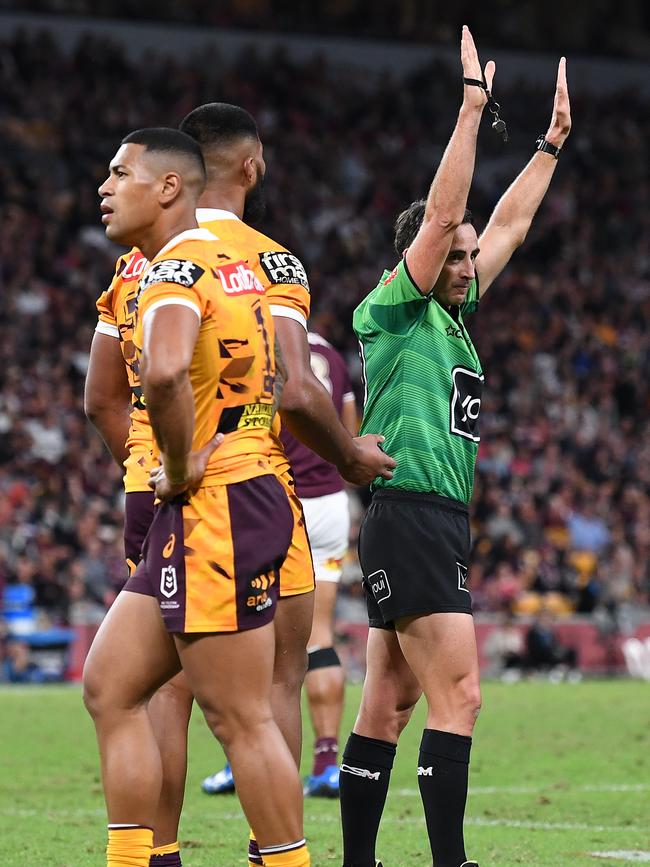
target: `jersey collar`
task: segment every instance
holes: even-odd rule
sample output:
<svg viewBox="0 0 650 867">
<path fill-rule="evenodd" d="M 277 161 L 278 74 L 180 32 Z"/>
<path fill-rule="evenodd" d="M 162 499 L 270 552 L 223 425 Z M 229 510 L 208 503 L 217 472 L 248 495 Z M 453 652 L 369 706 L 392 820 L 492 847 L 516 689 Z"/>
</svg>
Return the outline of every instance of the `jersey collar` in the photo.
<svg viewBox="0 0 650 867">
<path fill-rule="evenodd" d="M 198 223 L 205 223 L 220 220 L 234 220 L 239 221 L 239 217 L 232 212 L 224 209 L 210 208 L 196 208 L 196 218 Z"/>
<path fill-rule="evenodd" d="M 194 228 L 182 232 L 170 239 L 156 255 L 156 259 L 162 254 L 166 253 L 178 245 L 183 242 L 192 240 L 209 241 L 218 240 L 215 235 L 205 228 Z"/>
</svg>

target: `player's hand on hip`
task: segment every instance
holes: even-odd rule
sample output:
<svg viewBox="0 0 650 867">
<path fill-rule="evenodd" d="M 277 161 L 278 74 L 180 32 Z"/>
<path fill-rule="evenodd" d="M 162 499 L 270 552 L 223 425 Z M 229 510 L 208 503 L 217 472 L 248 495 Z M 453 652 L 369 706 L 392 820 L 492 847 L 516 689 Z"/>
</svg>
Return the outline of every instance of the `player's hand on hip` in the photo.
<svg viewBox="0 0 650 867">
<path fill-rule="evenodd" d="M 481 81 L 483 76 L 477 50 L 469 28 L 465 24 L 462 29 L 461 46 L 461 58 L 463 77 Z M 481 109 L 487 104 L 487 96 L 485 90 L 478 86 L 465 84 L 464 88 L 463 105 L 472 108 Z M 491 90 L 496 67 L 494 61 L 488 61 L 485 67 L 484 74 L 488 90 Z"/>
<path fill-rule="evenodd" d="M 566 59 L 562 56 L 559 61 L 552 117 L 548 130 L 545 137 L 549 142 L 557 147 L 561 146 L 569 135 L 571 128 L 571 120 L 570 105 L 566 73 Z"/>
<path fill-rule="evenodd" d="M 392 470 L 397 466 L 396 461 L 384 452 L 380 447 L 385 438 L 381 435 L 371 434 L 353 438 L 354 453 L 347 465 L 338 469 L 345 480 L 356 485 L 367 485 L 379 476 L 385 479 L 391 479 L 393 475 Z"/>
<path fill-rule="evenodd" d="M 218 433 L 211 438 L 205 446 L 198 450 L 191 452 L 187 459 L 187 469 L 183 480 L 176 481 L 168 478 L 163 465 L 151 470 L 148 484 L 155 492 L 157 499 L 168 501 L 186 491 L 193 492 L 198 488 L 203 478 L 209 461 L 213 453 L 222 443 L 225 435 Z"/>
</svg>

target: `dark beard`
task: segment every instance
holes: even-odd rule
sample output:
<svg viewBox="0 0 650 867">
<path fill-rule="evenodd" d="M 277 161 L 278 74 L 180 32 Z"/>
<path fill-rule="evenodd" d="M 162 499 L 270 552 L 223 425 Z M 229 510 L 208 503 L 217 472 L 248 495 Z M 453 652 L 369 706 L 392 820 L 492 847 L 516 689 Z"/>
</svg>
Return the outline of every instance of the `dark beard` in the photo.
<svg viewBox="0 0 650 867">
<path fill-rule="evenodd" d="M 255 184 L 248 193 L 245 199 L 243 214 L 242 218 L 245 223 L 253 227 L 258 227 L 263 221 L 266 211 L 266 200 L 264 188 L 264 178 L 259 176 Z"/>
</svg>

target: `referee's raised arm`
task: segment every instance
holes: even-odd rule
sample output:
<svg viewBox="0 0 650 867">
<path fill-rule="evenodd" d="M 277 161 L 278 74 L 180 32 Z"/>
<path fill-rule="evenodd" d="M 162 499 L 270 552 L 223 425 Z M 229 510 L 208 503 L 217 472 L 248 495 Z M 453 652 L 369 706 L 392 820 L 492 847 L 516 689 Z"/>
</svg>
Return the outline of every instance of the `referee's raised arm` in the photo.
<svg viewBox="0 0 650 867">
<path fill-rule="evenodd" d="M 486 92 L 482 87 L 465 83 L 463 100 L 456 125 L 434 178 L 427 197 L 423 223 L 417 235 L 405 254 L 406 265 L 413 280 L 423 294 L 427 294 L 436 282 L 449 251 L 455 230 L 462 223 L 474 170 L 477 134 L 483 110 L 487 102 Z M 469 29 L 463 26 L 461 42 L 461 59 L 464 79 L 481 81 L 483 76 L 475 44 Z M 495 68 L 494 61 L 486 63 L 484 77 L 487 88 L 491 89 Z"/>
</svg>

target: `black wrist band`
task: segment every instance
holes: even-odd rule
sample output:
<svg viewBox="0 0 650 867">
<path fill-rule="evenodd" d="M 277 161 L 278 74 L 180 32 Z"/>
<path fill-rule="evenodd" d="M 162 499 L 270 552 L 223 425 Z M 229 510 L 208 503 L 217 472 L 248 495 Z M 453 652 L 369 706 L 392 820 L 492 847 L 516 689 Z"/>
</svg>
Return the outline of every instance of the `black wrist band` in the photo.
<svg viewBox="0 0 650 867">
<path fill-rule="evenodd" d="M 500 105 L 494 98 L 488 88 L 484 73 L 482 73 L 482 80 L 463 77 L 464 84 L 479 87 L 485 91 L 487 98 L 487 105 L 488 109 L 492 114 L 494 118 L 492 125 L 492 129 L 496 132 L 501 135 L 504 142 L 508 142 L 508 134 L 505 121 L 499 117 Z"/>
<path fill-rule="evenodd" d="M 544 135 L 540 135 L 536 142 L 536 146 L 535 150 L 550 154 L 557 160 L 560 154 L 561 148 L 552 144 L 545 139 Z"/>
</svg>

